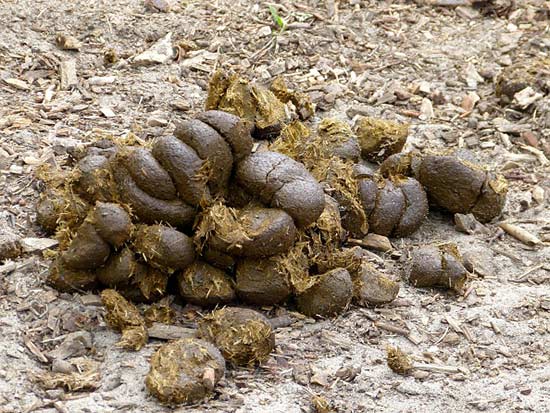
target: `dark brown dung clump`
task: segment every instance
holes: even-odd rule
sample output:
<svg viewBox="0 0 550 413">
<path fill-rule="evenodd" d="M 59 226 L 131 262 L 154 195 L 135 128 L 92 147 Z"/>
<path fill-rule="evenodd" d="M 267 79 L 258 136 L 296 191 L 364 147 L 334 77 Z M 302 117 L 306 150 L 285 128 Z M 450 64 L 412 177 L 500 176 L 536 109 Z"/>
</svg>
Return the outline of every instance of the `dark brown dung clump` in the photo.
<svg viewBox="0 0 550 413">
<path fill-rule="evenodd" d="M 438 246 L 425 246 L 413 250 L 411 260 L 408 277 L 411 284 L 418 287 L 437 287 L 450 288 L 460 292 L 467 278 L 467 270 L 464 268 L 461 256 L 456 245 L 451 243 Z"/>
</svg>

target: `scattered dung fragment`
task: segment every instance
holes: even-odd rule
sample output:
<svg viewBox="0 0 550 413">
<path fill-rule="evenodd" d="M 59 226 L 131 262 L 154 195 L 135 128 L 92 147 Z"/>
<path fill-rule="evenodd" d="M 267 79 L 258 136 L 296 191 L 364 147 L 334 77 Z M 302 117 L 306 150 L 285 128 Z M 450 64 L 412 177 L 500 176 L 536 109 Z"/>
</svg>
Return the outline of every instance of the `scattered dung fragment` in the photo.
<svg viewBox="0 0 550 413">
<path fill-rule="evenodd" d="M 168 304 L 162 303 L 154 303 L 148 307 L 145 311 L 143 316 L 146 323 L 148 327 L 155 323 L 172 324 L 176 316 L 176 311 L 171 308 Z"/>
<path fill-rule="evenodd" d="M 166 272 L 156 268 L 139 263 L 138 269 L 130 281 L 130 284 L 126 286 L 119 286 L 120 292 L 125 298 L 135 302 L 143 302 L 148 303 L 153 302 L 161 298 L 165 295 L 167 289 L 169 276 Z"/>
<path fill-rule="evenodd" d="M 360 270 L 358 276 L 353 279 L 354 289 L 354 299 L 358 304 L 382 305 L 393 301 L 398 295 L 400 287 L 398 283 L 390 279 L 367 262 L 363 262 Z"/>
<path fill-rule="evenodd" d="M 457 151 L 438 154 L 421 155 L 417 152 L 412 152 L 392 155 L 382 163 L 379 173 L 385 177 L 414 176 L 424 187 L 431 202 L 453 213 L 467 214 L 471 213 L 481 222 L 487 222 L 500 215 L 505 203 L 508 188 L 506 180 L 501 176 L 488 171 L 478 164 L 472 152 L 462 149 Z"/>
<path fill-rule="evenodd" d="M 547 84 L 548 70 L 550 63 L 550 58 L 533 58 L 529 59 L 522 59 L 507 67 L 503 70 L 496 80 L 495 93 L 500 99 L 502 104 L 508 104 L 513 101 L 517 94 L 528 88 L 539 92 L 546 93 L 550 92 L 548 82 Z"/>
<path fill-rule="evenodd" d="M 133 244 L 137 253 L 142 255 L 146 262 L 152 266 L 168 272 L 172 272 L 184 269 L 194 261 L 195 255 L 193 241 L 187 236 L 181 232 L 167 226 L 159 225 L 152 225 L 150 226 L 142 225 L 138 227 Z"/>
<path fill-rule="evenodd" d="M 208 173 L 207 180 L 212 196 L 224 196 L 227 188 L 233 165 L 233 159 L 232 150 L 229 144 L 214 128 L 198 119 L 191 119 L 177 124 L 174 133 L 176 137 L 189 146 L 193 148 L 201 159 L 208 162 Z"/>
<path fill-rule="evenodd" d="M 356 236 L 364 236 L 368 230 L 368 223 L 358 195 L 359 191 L 358 182 L 355 178 L 354 167 L 351 160 L 342 159 L 335 149 L 347 145 L 350 141 L 347 130 L 341 121 L 330 119 L 323 126 L 327 131 L 320 130 L 315 136 L 304 124 L 296 121 L 286 126 L 281 133 L 280 137 L 270 145 L 270 149 L 284 154 L 303 164 L 315 179 L 324 185 L 328 193 L 338 202 L 340 209 L 342 226 Z M 332 144 L 327 144 L 323 139 L 328 137 Z"/>
<path fill-rule="evenodd" d="M 174 182 L 179 195 L 182 200 L 190 205 L 195 206 L 201 205 L 202 203 L 211 201 L 212 197 L 209 189 L 207 185 L 208 177 L 208 162 L 200 158 L 196 151 L 193 148 L 174 136 L 164 136 L 157 139 L 153 142 L 152 153 L 155 158 L 168 173 Z"/>
<path fill-rule="evenodd" d="M 353 294 L 353 284 L 349 272 L 345 269 L 339 267 L 319 276 L 314 284 L 296 297 L 297 305 L 299 311 L 308 316 L 327 317 L 334 316 L 344 311 L 351 301 Z"/>
<path fill-rule="evenodd" d="M 119 288 L 130 284 L 133 277 L 141 272 L 146 272 L 146 267 L 138 262 L 133 251 L 128 248 L 123 248 L 120 252 L 112 254 L 104 265 L 97 270 L 97 280 L 103 285 L 110 288 Z"/>
<path fill-rule="evenodd" d="M 235 288 L 240 299 L 247 303 L 257 305 L 273 305 L 281 303 L 288 299 L 292 292 L 290 283 L 285 274 L 279 272 L 278 261 L 275 259 L 245 259 L 238 262 L 236 268 L 236 284 Z"/>
<path fill-rule="evenodd" d="M 358 162 L 361 156 L 361 148 L 357 139 L 351 128 L 347 122 L 336 118 L 325 118 L 318 124 L 318 131 L 320 143 L 326 146 L 332 154 L 342 159 Z"/>
<path fill-rule="evenodd" d="M 117 165 L 113 172 L 117 187 L 120 200 L 130 206 L 134 215 L 142 222 L 147 224 L 164 223 L 177 227 L 189 226 L 194 220 L 196 213 L 195 208 L 178 199 L 166 201 L 150 195 L 145 191 L 141 189 L 131 176 L 127 169 L 121 165 Z"/>
<path fill-rule="evenodd" d="M 144 263 L 137 260 L 134 252 L 129 248 L 124 248 L 119 252 L 111 254 L 109 259 L 104 266 L 100 267 L 96 272 L 98 281 L 105 287 L 116 289 L 126 298 L 135 302 L 150 302 L 155 301 L 164 295 L 166 291 L 168 280 L 168 275 L 160 270 L 149 266 Z"/>
<path fill-rule="evenodd" d="M 278 134 L 287 118 L 284 103 L 279 100 L 273 92 L 260 85 L 251 83 L 247 80 L 235 74 L 231 75 L 218 69 L 210 79 L 206 104 L 206 110 L 212 110 L 216 109 L 236 115 L 248 122 L 255 137 L 265 139 Z"/>
<path fill-rule="evenodd" d="M 368 160 L 376 162 L 380 162 L 392 155 L 401 151 L 407 139 L 409 126 L 406 124 L 402 124 L 388 120 L 364 117 L 359 120 L 356 132 L 361 150 L 362 157 Z"/>
<path fill-rule="evenodd" d="M 101 377 L 99 363 L 88 358 L 77 358 L 72 360 L 75 365 L 77 371 L 66 373 L 49 372 L 37 374 L 36 377 L 37 382 L 45 389 L 49 389 L 62 388 L 70 392 L 81 391 L 81 390 L 92 391 L 98 388 L 101 384 Z"/>
<path fill-rule="evenodd" d="M 312 102 L 310 97 L 308 94 L 289 90 L 283 77 L 279 76 L 270 84 L 270 89 L 281 102 L 285 103 L 292 102 L 301 120 L 309 119 L 315 112 L 315 106 Z"/>
<path fill-rule="evenodd" d="M 140 147 L 129 147 L 119 149 L 116 156 L 116 160 L 127 169 L 130 176 L 135 182 L 138 187 L 152 197 L 164 200 L 174 200 L 177 196 L 177 190 L 169 174 L 154 157 L 148 148 Z"/>
<path fill-rule="evenodd" d="M 275 337 L 268 319 L 260 313 L 251 309 L 232 307 L 228 307 L 215 311 L 201 320 L 199 324 L 199 336 L 214 343 L 221 351 L 225 359 L 235 365 L 253 365 L 266 361 L 275 346 Z"/>
<path fill-rule="evenodd" d="M 180 294 L 187 302 L 204 307 L 213 306 L 221 304 L 227 304 L 235 299 L 235 293 L 232 279 L 224 272 L 204 262 L 197 260 L 178 275 L 177 281 Z"/>
<path fill-rule="evenodd" d="M 208 342 L 194 338 L 182 338 L 163 345 L 154 353 L 151 359 L 149 372 L 145 380 L 148 391 L 156 397 L 163 403 L 171 405 L 197 403 L 210 395 L 218 381 L 225 375 L 225 361 L 218 349 Z"/>
<path fill-rule="evenodd" d="M 453 289 L 458 292 L 462 289 L 467 278 L 467 272 L 463 265 L 461 256 L 456 245 L 450 243 L 437 246 L 424 246 L 413 250 L 411 256 L 411 262 L 408 273 L 409 282 L 416 287 L 440 287 Z"/>
<path fill-rule="evenodd" d="M 389 346 L 387 349 L 387 363 L 389 368 L 398 374 L 405 375 L 409 373 L 413 369 L 413 365 L 408 355 L 401 350 L 401 349 L 397 347 L 393 347 Z"/>
<path fill-rule="evenodd" d="M 402 152 L 391 155 L 382 162 L 378 170 L 379 174 L 387 178 L 391 176 L 415 176 L 416 171 L 421 160 L 421 155 L 415 151 L 409 152 Z"/>
<path fill-rule="evenodd" d="M 418 173 L 418 179 L 427 189 L 429 195 L 437 204 L 453 213 L 460 213 L 469 212 L 474 206 L 479 196 L 483 184 L 485 180 L 486 174 L 484 170 L 476 165 L 461 160 L 453 156 L 435 156 L 427 156 L 423 158 Z"/>
<path fill-rule="evenodd" d="M 106 310 L 105 319 L 110 326 L 116 330 L 121 331 L 122 335 L 121 340 L 116 344 L 122 348 L 136 351 L 140 349 L 147 343 L 148 337 L 144 319 L 135 305 L 126 300 L 124 297 L 114 290 L 110 289 L 104 289 L 101 294 L 101 298 Z"/>
</svg>

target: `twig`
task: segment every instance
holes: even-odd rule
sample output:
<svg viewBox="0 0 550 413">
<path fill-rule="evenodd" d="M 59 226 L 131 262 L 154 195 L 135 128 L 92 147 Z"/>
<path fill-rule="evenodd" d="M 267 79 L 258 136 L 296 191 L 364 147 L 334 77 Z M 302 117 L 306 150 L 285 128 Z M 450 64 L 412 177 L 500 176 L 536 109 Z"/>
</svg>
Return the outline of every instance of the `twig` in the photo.
<svg viewBox="0 0 550 413">
<path fill-rule="evenodd" d="M 513 282 L 520 283 L 525 281 L 530 274 L 539 269 L 544 267 L 544 264 L 539 264 L 526 271 L 520 275 L 516 278 L 511 280 Z"/>
<path fill-rule="evenodd" d="M 195 329 L 172 325 L 162 323 L 154 322 L 150 328 L 148 328 L 148 333 L 149 337 L 166 340 L 170 340 L 177 339 L 181 338 L 194 337 L 196 333 Z"/>
<path fill-rule="evenodd" d="M 499 224 L 499 227 L 513 237 L 517 239 L 523 243 L 530 246 L 541 244 L 541 240 L 537 237 L 526 230 L 516 225 L 504 222 Z"/>
<path fill-rule="evenodd" d="M 375 322 L 374 325 L 379 328 L 388 331 L 392 332 L 396 334 L 404 336 L 408 336 L 410 332 L 408 329 L 406 329 L 390 324 L 382 322 Z"/>
<path fill-rule="evenodd" d="M 414 363 L 413 364 L 413 368 L 416 369 L 426 371 L 444 373 L 458 373 L 462 371 L 458 368 L 459 367 L 431 364 L 415 363 Z"/>
</svg>

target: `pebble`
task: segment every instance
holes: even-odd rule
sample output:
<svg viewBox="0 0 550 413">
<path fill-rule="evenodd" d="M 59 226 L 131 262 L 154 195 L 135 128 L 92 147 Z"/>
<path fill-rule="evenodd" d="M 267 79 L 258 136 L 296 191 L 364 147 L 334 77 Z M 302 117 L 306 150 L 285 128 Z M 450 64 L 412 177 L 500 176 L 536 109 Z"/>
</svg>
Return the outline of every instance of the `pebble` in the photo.
<svg viewBox="0 0 550 413">
<path fill-rule="evenodd" d="M 17 258 L 22 252 L 21 244 L 21 240 L 19 236 L 7 228 L 0 229 L 0 261 Z"/>
<path fill-rule="evenodd" d="M 57 373 L 69 374 L 76 371 L 76 369 L 71 363 L 61 359 L 55 359 L 53 360 L 52 365 L 52 372 Z"/>
<path fill-rule="evenodd" d="M 269 26 L 262 26 L 257 32 L 257 36 L 261 38 L 264 37 L 270 36 L 272 32 L 271 27 Z"/>
</svg>

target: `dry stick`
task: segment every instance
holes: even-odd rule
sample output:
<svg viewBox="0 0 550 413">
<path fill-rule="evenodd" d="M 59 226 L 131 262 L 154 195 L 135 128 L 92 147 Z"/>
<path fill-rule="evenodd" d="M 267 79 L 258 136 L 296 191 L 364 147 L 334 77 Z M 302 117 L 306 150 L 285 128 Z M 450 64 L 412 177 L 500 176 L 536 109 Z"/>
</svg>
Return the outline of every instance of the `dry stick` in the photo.
<svg viewBox="0 0 550 413">
<path fill-rule="evenodd" d="M 150 328 L 148 328 L 148 333 L 149 337 L 154 338 L 166 340 L 173 340 L 183 338 L 195 337 L 196 333 L 195 329 L 155 322 L 154 322 Z"/>
<path fill-rule="evenodd" d="M 148 329 L 148 337 L 164 340 L 174 340 L 184 338 L 195 337 L 197 329 L 193 328 L 185 327 L 157 322 L 154 322 Z M 293 318 L 287 315 L 283 315 L 269 320 L 273 329 L 276 329 L 289 326 L 295 322 Z"/>
<path fill-rule="evenodd" d="M 526 271 L 516 278 L 511 280 L 513 282 L 515 282 L 519 283 L 524 282 L 527 278 L 528 275 L 539 269 L 544 267 L 544 264 L 539 264 Z"/>
<path fill-rule="evenodd" d="M 425 371 L 443 373 L 458 373 L 462 371 L 458 368 L 459 367 L 440 365 L 433 364 L 413 363 L 413 364 L 413 369 L 421 370 Z"/>
<path fill-rule="evenodd" d="M 518 226 L 508 223 L 499 223 L 499 227 L 513 237 L 525 244 L 531 246 L 537 245 L 542 243 L 540 239 L 526 230 Z"/>
<path fill-rule="evenodd" d="M 406 329 L 390 324 L 382 322 L 375 322 L 374 325 L 379 328 L 400 335 L 404 336 L 408 336 L 410 332 L 408 329 Z"/>
</svg>

